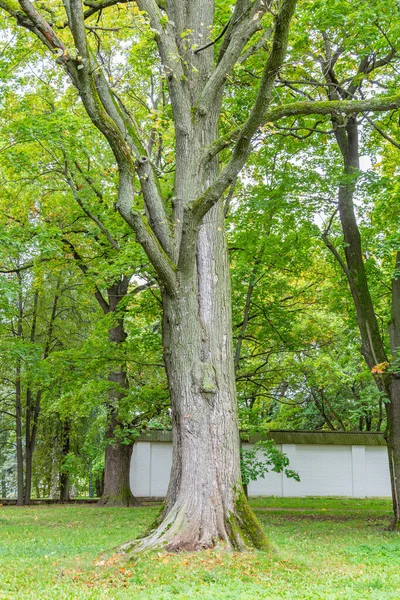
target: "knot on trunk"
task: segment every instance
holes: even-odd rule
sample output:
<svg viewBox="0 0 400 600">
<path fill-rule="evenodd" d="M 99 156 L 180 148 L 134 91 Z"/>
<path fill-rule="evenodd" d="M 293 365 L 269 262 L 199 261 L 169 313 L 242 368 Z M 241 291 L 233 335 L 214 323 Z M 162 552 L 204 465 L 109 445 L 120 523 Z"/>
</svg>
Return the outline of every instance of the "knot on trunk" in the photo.
<svg viewBox="0 0 400 600">
<path fill-rule="evenodd" d="M 199 363 L 198 373 L 195 374 L 196 381 L 199 386 L 201 392 L 207 394 L 216 394 L 218 390 L 218 386 L 217 382 L 216 371 L 212 363 L 208 361 Z"/>
</svg>

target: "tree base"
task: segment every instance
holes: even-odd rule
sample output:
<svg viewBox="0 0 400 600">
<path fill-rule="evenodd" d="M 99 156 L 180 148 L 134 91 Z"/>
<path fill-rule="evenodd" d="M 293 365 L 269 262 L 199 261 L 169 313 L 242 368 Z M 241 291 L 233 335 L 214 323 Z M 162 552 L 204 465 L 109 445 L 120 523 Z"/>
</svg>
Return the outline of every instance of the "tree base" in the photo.
<svg viewBox="0 0 400 600">
<path fill-rule="evenodd" d="M 186 505 L 176 505 L 163 517 L 163 513 L 149 531 L 142 537 L 122 545 L 119 549 L 125 553 L 136 553 L 149 550 L 162 549 L 168 552 L 194 552 L 217 547 L 229 551 L 247 551 L 255 549 L 262 551 L 271 551 L 272 547 L 261 525 L 250 508 L 242 488 L 237 492 L 235 510 L 225 515 L 224 523 L 219 526 L 218 530 L 213 531 L 208 528 L 209 523 L 200 524 L 195 520 L 191 520 L 187 513 Z"/>
<path fill-rule="evenodd" d="M 132 494 L 130 490 L 125 490 L 118 494 L 105 494 L 101 497 L 97 503 L 99 506 L 116 507 L 138 507 L 142 505 Z"/>
<path fill-rule="evenodd" d="M 400 532 L 400 519 L 394 517 L 390 524 L 388 528 L 388 531 L 393 532 Z"/>
</svg>

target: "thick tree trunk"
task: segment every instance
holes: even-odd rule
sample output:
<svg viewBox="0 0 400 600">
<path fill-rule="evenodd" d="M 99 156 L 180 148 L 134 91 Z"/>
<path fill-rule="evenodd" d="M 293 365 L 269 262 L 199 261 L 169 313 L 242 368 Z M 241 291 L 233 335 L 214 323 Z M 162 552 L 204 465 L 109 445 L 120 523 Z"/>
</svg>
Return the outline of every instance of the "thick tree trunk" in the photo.
<svg viewBox="0 0 400 600">
<path fill-rule="evenodd" d="M 229 270 L 223 227 L 223 206 L 221 202 L 211 212 L 201 230 L 198 244 L 197 269 L 186 278 L 182 274 L 179 293 L 172 297 L 164 292 L 163 347 L 171 399 L 173 426 L 173 460 L 170 484 L 160 524 L 139 543 L 139 548 L 162 546 L 171 551 L 187 550 L 192 551 L 213 547 L 221 541 L 229 548 L 243 549 L 247 547 L 267 548 L 268 544 L 265 534 L 249 507 L 241 483 L 238 424 L 233 356 Z"/>
<path fill-rule="evenodd" d="M 69 502 L 70 500 L 70 481 L 69 474 L 65 472 L 61 473 L 60 474 L 60 501 L 63 502 Z"/>
<path fill-rule="evenodd" d="M 101 499 L 99 500 L 99 504 L 105 506 L 138 506 L 139 503 L 132 494 L 130 487 L 130 466 L 133 444 L 125 444 L 116 438 L 117 429 L 119 425 L 117 419 L 112 414 L 109 418 L 106 434 L 107 443 L 105 453 L 104 485 Z"/>
</svg>

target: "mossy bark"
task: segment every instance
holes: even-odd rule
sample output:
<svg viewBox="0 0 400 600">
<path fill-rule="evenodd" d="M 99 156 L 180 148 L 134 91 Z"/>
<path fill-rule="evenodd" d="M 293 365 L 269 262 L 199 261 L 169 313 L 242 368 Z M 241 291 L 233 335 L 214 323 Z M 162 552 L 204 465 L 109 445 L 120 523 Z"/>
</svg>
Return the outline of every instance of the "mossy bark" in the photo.
<svg viewBox="0 0 400 600">
<path fill-rule="evenodd" d="M 265 549 L 269 547 L 264 531 L 250 509 L 241 484 L 239 435 L 233 353 L 229 271 L 228 257 L 223 226 L 223 206 L 222 202 L 211 211 L 209 219 L 200 232 L 196 268 L 181 276 L 179 294 L 171 297 L 164 290 L 163 348 L 171 398 L 173 433 L 173 461 L 170 483 L 164 509 L 157 526 L 144 538 L 122 548 L 127 551 L 132 548 L 139 550 L 162 547 L 169 551 L 195 551 L 220 545 L 228 549 L 243 550 L 251 548 Z"/>
</svg>

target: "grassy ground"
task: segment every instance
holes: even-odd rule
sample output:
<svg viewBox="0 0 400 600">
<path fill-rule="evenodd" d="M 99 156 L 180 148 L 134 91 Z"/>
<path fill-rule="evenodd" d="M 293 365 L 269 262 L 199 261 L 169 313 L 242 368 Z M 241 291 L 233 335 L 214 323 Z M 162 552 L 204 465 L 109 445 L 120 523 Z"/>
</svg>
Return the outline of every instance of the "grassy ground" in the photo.
<svg viewBox="0 0 400 600">
<path fill-rule="evenodd" d="M 66 506 L 0 507 L 0 599 L 33 599 L 37 600 L 88 599 L 187 600 L 319 599 L 400 599 L 400 534 L 391 534 L 385 530 L 390 518 L 390 502 L 385 500 L 317 499 L 283 499 L 265 498 L 251 501 L 275 548 L 273 555 L 253 552 L 243 555 L 207 551 L 190 555 L 171 555 L 156 553 L 127 562 L 111 552 L 106 560 L 100 553 L 134 537 L 152 521 L 158 509 L 152 507 L 126 509 L 100 508 L 93 506 Z"/>
</svg>

